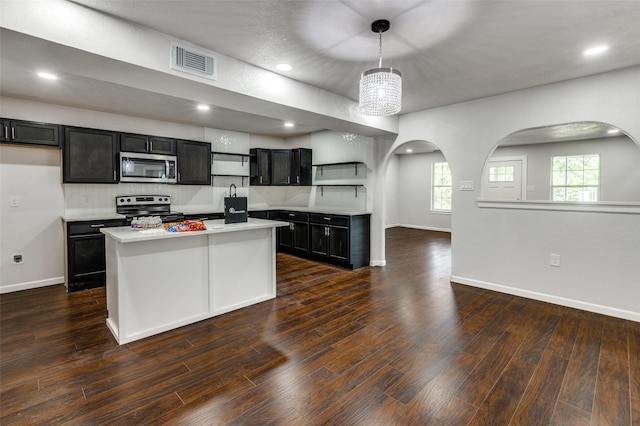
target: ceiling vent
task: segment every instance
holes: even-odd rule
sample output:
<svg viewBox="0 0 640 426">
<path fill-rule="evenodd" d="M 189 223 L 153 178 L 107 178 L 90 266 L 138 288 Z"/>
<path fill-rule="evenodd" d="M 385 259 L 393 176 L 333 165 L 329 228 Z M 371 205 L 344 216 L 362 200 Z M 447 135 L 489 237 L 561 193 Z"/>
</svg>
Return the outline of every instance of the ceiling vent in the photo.
<svg viewBox="0 0 640 426">
<path fill-rule="evenodd" d="M 183 45 L 175 43 L 171 43 L 171 68 L 180 71 L 185 72 L 214 80 L 217 78 L 216 67 L 216 60 L 214 56 L 208 52 Z"/>
</svg>

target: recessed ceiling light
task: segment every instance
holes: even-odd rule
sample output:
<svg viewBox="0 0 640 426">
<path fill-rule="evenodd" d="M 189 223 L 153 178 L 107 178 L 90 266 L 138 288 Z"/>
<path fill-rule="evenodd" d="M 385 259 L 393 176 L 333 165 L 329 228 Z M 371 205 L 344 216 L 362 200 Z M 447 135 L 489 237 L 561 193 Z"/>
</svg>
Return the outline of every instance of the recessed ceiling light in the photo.
<svg viewBox="0 0 640 426">
<path fill-rule="evenodd" d="M 407 149 L 406 150 L 407 153 L 411 153 L 414 151 L 410 148 L 409 148 Z"/>
<path fill-rule="evenodd" d="M 38 72 L 37 75 L 41 78 L 49 80 L 57 80 L 57 76 L 51 73 L 45 72 Z"/>
<path fill-rule="evenodd" d="M 600 46 L 595 46 L 587 49 L 583 51 L 583 55 L 588 56 L 596 55 L 604 52 L 608 50 L 609 48 L 608 46 L 604 45 L 598 45 Z"/>
<path fill-rule="evenodd" d="M 607 133 L 611 134 L 615 134 L 620 132 L 620 130 L 618 129 L 609 129 Z"/>
<path fill-rule="evenodd" d="M 284 122 L 284 126 L 287 127 L 294 127 L 294 123 L 292 122 Z"/>
<path fill-rule="evenodd" d="M 275 66 L 277 70 L 282 71 L 290 71 L 292 70 L 292 66 L 289 64 L 284 63 L 280 63 Z"/>
<path fill-rule="evenodd" d="M 206 111 L 210 110 L 210 107 L 207 105 L 203 104 L 199 104 L 198 106 L 197 104 L 197 109 L 201 111 Z"/>
</svg>

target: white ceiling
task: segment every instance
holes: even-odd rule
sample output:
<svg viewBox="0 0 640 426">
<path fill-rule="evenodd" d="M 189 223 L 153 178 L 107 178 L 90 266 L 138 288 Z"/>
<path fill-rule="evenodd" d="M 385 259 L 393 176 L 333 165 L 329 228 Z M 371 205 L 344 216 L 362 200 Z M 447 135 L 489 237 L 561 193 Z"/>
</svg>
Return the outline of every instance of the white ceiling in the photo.
<svg viewBox="0 0 640 426">
<path fill-rule="evenodd" d="M 358 76 L 365 70 L 377 66 L 378 36 L 370 31 L 371 21 L 383 18 L 391 20 L 391 29 L 383 35 L 383 64 L 399 69 L 403 76 L 403 114 L 640 64 L 640 1 L 566 0 L 454 1 L 364 0 L 349 1 L 247 0 L 240 1 L 140 0 L 75 0 L 74 2 L 124 20 L 165 33 L 209 50 L 220 53 L 357 101 Z M 123 99 L 121 90 L 103 90 L 103 97 L 118 97 L 110 103 L 125 111 L 139 109 L 133 95 Z M 9 68 L 3 69 L 2 92 L 19 98 L 28 88 L 18 88 Z M 255 119 L 248 130 L 256 133 L 279 134 L 272 119 Z M 591 45 L 609 44 L 611 49 L 599 57 L 584 57 L 581 52 Z M 158 118 L 171 112 L 154 98 L 153 117 Z M 248 118 L 238 111 L 237 120 L 231 119 L 235 111 L 225 111 L 236 128 Z M 294 70 L 285 73 L 275 70 L 275 64 L 289 62 Z M 318 130 L 318 126 L 311 125 L 296 130 L 302 132 Z M 92 83 L 79 80 L 78 91 Z M 166 103 L 176 108 L 176 100 Z M 24 94 L 24 98 L 35 98 L 32 94 Z M 40 100 L 47 100 L 44 92 Z"/>
</svg>

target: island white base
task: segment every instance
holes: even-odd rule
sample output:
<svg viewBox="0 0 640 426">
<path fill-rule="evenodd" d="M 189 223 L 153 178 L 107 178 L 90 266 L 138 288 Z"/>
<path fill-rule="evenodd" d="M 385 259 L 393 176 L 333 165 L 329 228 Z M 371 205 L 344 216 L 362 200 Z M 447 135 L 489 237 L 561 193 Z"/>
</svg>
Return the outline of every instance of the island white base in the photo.
<svg viewBox="0 0 640 426">
<path fill-rule="evenodd" d="M 119 344 L 127 343 L 257 303 L 274 298 L 276 294 L 275 281 L 276 232 L 275 226 L 259 227 L 236 225 L 234 231 L 210 232 L 193 232 L 175 237 L 132 240 L 106 238 L 108 327 L 116 338 Z M 106 229 L 104 233 L 109 237 L 114 232 Z"/>
</svg>

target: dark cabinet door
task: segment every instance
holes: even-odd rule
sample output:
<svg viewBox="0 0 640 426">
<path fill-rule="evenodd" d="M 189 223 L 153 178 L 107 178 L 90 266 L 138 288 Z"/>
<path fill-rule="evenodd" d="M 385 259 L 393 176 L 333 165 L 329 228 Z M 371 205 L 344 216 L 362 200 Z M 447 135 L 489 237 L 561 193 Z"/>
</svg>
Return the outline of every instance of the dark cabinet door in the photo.
<svg viewBox="0 0 640 426">
<path fill-rule="evenodd" d="M 308 186 L 312 184 L 312 150 L 310 149 L 299 148 L 291 151 L 291 184 L 295 185 Z"/>
<path fill-rule="evenodd" d="M 289 223 L 289 226 L 285 227 L 278 227 L 278 245 L 280 249 L 285 248 L 289 249 L 293 248 L 293 240 L 292 223 Z"/>
<path fill-rule="evenodd" d="M 63 179 L 64 183 L 117 183 L 117 133 L 108 131 L 82 128 L 66 127 L 64 134 L 64 152 Z"/>
<path fill-rule="evenodd" d="M 176 153 L 176 143 L 175 139 L 152 136 L 149 139 L 149 152 L 154 154 L 175 155 Z M 208 145 L 210 151 L 210 145 L 206 144 Z"/>
<path fill-rule="evenodd" d="M 296 251 L 309 252 L 309 224 L 301 222 L 294 222 L 292 232 L 293 236 L 292 240 L 292 248 Z"/>
<path fill-rule="evenodd" d="M 291 183 L 291 150 L 271 150 L 271 185 L 287 185 Z"/>
<path fill-rule="evenodd" d="M 318 255 L 329 256 L 329 251 L 327 233 L 328 227 L 324 225 L 314 224 L 310 224 L 310 247 L 309 249 L 311 253 Z"/>
<path fill-rule="evenodd" d="M 271 150 L 258 148 L 250 149 L 250 185 L 269 185 L 271 181 L 270 182 L 271 173 L 270 169 L 271 165 Z"/>
<path fill-rule="evenodd" d="M 38 145 L 60 147 L 60 140 L 59 136 L 60 130 L 60 126 L 47 123 L 41 123 L 25 121 L 2 119 L 2 142 L 21 144 Z"/>
<path fill-rule="evenodd" d="M 73 291 L 105 285 L 105 238 L 103 234 L 93 235 L 72 236 L 68 238 L 68 291 Z"/>
<path fill-rule="evenodd" d="M 329 240 L 329 258 L 346 261 L 349 259 L 349 228 L 342 227 L 330 226 L 327 231 Z"/>
<path fill-rule="evenodd" d="M 192 141 L 177 141 L 178 183 L 192 185 L 211 185 L 211 147 L 209 143 Z"/>
<path fill-rule="evenodd" d="M 120 136 L 120 150 L 126 152 L 149 153 L 171 155 L 176 155 L 176 142 L 174 139 L 161 137 L 122 133 Z"/>
</svg>

